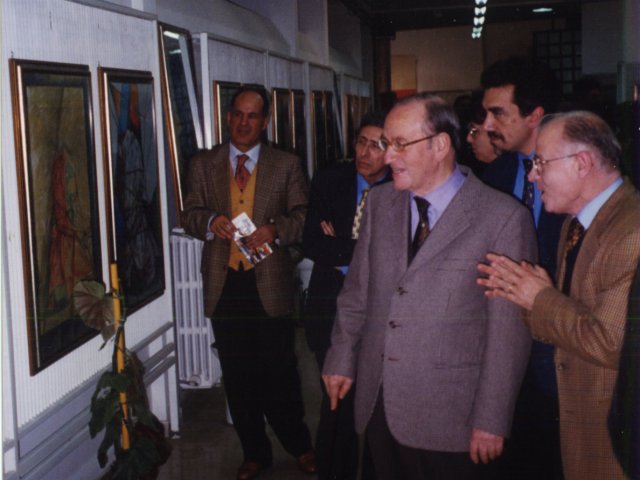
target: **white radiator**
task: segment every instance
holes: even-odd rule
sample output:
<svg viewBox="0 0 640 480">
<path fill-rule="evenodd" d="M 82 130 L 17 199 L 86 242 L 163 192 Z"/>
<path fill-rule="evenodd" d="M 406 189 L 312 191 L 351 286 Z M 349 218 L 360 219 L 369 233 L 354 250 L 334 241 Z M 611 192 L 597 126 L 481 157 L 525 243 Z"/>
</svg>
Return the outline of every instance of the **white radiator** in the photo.
<svg viewBox="0 0 640 480">
<path fill-rule="evenodd" d="M 200 269 L 202 246 L 203 242 L 186 235 L 182 229 L 178 228 L 172 230 L 170 243 L 173 271 L 174 303 L 176 322 L 176 335 L 177 339 L 179 380 L 182 388 L 208 388 L 220 383 L 222 374 L 216 350 L 212 346 L 214 338 L 209 319 L 204 316 L 202 291 L 202 281 Z"/>
</svg>

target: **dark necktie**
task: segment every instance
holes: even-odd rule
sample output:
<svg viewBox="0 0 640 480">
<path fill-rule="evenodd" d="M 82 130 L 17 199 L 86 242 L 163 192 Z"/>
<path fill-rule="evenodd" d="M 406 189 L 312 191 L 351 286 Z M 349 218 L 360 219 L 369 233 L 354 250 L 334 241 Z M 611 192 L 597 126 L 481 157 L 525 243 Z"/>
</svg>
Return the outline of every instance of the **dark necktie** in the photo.
<svg viewBox="0 0 640 480">
<path fill-rule="evenodd" d="M 367 197 L 369 193 L 369 188 L 365 188 L 362 192 L 362 195 L 357 207 L 353 222 L 351 235 L 352 239 L 357 240 L 359 235 L 359 230 L 363 212 Z"/>
<path fill-rule="evenodd" d="M 568 295 L 570 294 L 571 280 L 575 264 L 582 240 L 584 236 L 585 229 L 575 216 L 570 223 L 565 244 L 565 267 L 562 292 Z"/>
<path fill-rule="evenodd" d="M 430 232 L 428 217 L 428 209 L 430 205 L 428 201 L 423 198 L 415 196 L 414 198 L 417 207 L 419 220 L 412 242 L 409 255 L 409 263 L 413 259 L 426 239 Z"/>
<path fill-rule="evenodd" d="M 534 208 L 534 187 L 533 182 L 529 181 L 528 176 L 531 171 L 533 164 L 532 160 L 526 157 L 523 161 L 525 173 L 524 176 L 524 185 L 522 201 L 527 208 L 532 212 Z"/>
<path fill-rule="evenodd" d="M 245 162 L 250 158 L 246 155 L 242 154 L 237 156 L 237 164 L 235 174 L 235 179 L 238 186 L 242 191 L 245 189 L 248 182 L 250 176 L 249 172 L 245 166 Z"/>
</svg>

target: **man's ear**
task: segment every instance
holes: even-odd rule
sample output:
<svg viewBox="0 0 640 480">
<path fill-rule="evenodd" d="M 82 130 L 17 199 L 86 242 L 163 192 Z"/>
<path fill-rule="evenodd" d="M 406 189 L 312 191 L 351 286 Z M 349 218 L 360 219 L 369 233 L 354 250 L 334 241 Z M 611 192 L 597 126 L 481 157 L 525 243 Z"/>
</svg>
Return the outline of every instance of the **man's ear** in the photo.
<svg viewBox="0 0 640 480">
<path fill-rule="evenodd" d="M 444 153 L 448 152 L 451 148 L 451 139 L 449 135 L 444 132 L 440 132 L 437 136 L 433 138 L 434 145 L 438 153 Z"/>
<path fill-rule="evenodd" d="M 531 128 L 534 129 L 538 127 L 541 121 L 545 114 L 544 110 L 541 106 L 537 106 L 526 118 Z"/>
<path fill-rule="evenodd" d="M 596 160 L 593 153 L 587 150 L 583 150 L 576 154 L 576 163 L 579 177 L 583 178 L 594 168 Z"/>
</svg>

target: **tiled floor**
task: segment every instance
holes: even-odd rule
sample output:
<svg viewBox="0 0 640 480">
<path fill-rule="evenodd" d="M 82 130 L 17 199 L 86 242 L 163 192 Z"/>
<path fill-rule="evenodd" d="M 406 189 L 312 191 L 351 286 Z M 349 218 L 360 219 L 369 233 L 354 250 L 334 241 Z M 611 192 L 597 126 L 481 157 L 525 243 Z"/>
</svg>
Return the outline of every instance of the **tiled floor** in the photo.
<svg viewBox="0 0 640 480">
<path fill-rule="evenodd" d="M 226 423 L 226 410 L 223 387 L 214 387 L 210 389 L 196 390 L 183 390 L 181 403 L 182 419 L 180 438 L 172 440 L 173 449 L 170 459 L 160 470 L 159 480 L 235 480 L 236 471 L 243 459 L 239 441 L 232 426 Z M 319 412 L 320 387 L 318 370 L 313 356 L 306 346 L 303 329 L 297 328 L 296 344 L 306 412 L 306 422 L 314 438 Z M 313 480 L 316 476 L 309 476 L 299 471 L 294 459 L 284 451 L 272 432 L 268 430 L 272 441 L 274 456 L 274 466 L 260 475 L 260 480 Z"/>
</svg>

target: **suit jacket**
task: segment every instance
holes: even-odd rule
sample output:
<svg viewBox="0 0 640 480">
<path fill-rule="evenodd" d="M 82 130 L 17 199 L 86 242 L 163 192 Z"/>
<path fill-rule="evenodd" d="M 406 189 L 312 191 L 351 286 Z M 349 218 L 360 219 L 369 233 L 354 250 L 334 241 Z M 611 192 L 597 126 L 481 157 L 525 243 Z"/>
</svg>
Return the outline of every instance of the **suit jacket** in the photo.
<svg viewBox="0 0 640 480">
<path fill-rule="evenodd" d="M 629 289 L 640 255 L 640 197 L 629 181 L 625 180 L 599 211 L 585 235 L 577 257 L 572 277 L 570 296 L 564 295 L 556 288 L 546 288 L 537 295 L 531 313 L 525 317 L 533 336 L 556 346 L 555 358 L 559 396 L 561 445 L 564 472 L 567 480 L 608 479 L 624 478 L 622 472 L 614 457 L 607 430 L 606 421 L 616 378 L 626 316 Z M 569 222 L 568 218 L 562 229 L 558 255 L 557 285 L 561 285 L 564 274 L 564 246 Z"/>
<path fill-rule="evenodd" d="M 282 316 L 292 312 L 294 285 L 294 265 L 287 246 L 301 241 L 307 202 L 306 182 L 298 158 L 290 154 L 262 145 L 258 162 L 253 217 L 254 224 L 259 227 L 274 219 L 280 246 L 269 256 L 255 266 L 257 287 L 263 306 L 269 316 Z M 186 196 L 182 223 L 187 233 L 205 241 L 210 218 L 214 215 L 221 214 L 231 218 L 229 178 L 229 144 L 225 143 L 210 150 L 199 153 L 191 160 L 188 176 L 189 191 Z M 205 315 L 212 315 L 220 298 L 225 281 L 229 258 L 230 242 L 219 237 L 204 242 L 201 267 L 203 282 Z"/>
<path fill-rule="evenodd" d="M 614 451 L 626 474 L 634 480 L 640 479 L 640 264 L 636 272 L 629 297 L 628 312 L 618 374 L 608 421 L 609 432 Z"/>
<path fill-rule="evenodd" d="M 554 360 L 554 347 L 534 340 L 528 368 L 527 375 L 525 381 L 529 387 L 552 398 L 557 397 L 557 390 Z M 556 273 L 556 260 L 561 227 L 566 216 L 547 212 L 543 205 L 540 214 L 536 231 L 538 246 L 539 263 L 549 274 L 553 279 Z M 487 184 L 514 197 L 521 202 L 513 193 L 518 171 L 518 163 L 517 154 L 512 152 L 505 152 L 493 162 L 487 166 L 484 172 L 483 179 Z M 522 399 L 526 403 L 528 399 Z"/>
<path fill-rule="evenodd" d="M 338 311 L 332 335 L 332 344 L 323 368 L 324 373 L 342 375 L 356 379 L 355 422 L 357 431 L 364 431 L 374 408 L 379 388 L 383 386 L 384 406 L 389 429 L 402 445 L 428 450 L 447 451 L 468 451 L 472 427 L 508 437 L 513 409 L 529 353 L 530 336 L 520 319 L 522 310 L 503 299 L 489 299 L 477 282 L 477 263 L 485 261 L 486 252 L 503 252 L 514 259 L 536 259 L 533 223 L 527 210 L 513 199 L 483 184 L 465 167 L 460 167 L 467 178 L 408 267 L 407 260 L 409 238 L 410 194 L 394 190 L 391 184 L 381 185 L 370 193 L 353 259 L 338 302 Z"/>
<path fill-rule="evenodd" d="M 342 287 L 344 279 L 343 273 L 334 267 L 349 266 L 356 242 L 351 237 L 353 221 L 357 206 L 357 173 L 355 162 L 349 162 L 320 170 L 315 174 L 312 182 L 307 215 L 304 228 L 303 241 L 304 255 L 314 262 L 309 284 L 305 312 L 305 324 L 309 346 L 313 351 L 324 352 L 329 346 L 331 331 L 336 308 L 336 298 Z M 330 221 L 336 233 L 335 237 L 325 235 L 319 225 L 322 220 Z"/>
</svg>

